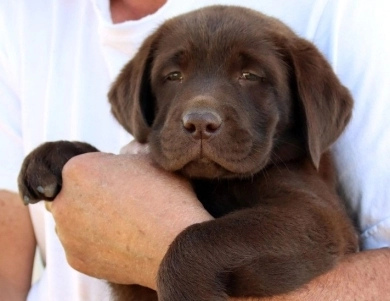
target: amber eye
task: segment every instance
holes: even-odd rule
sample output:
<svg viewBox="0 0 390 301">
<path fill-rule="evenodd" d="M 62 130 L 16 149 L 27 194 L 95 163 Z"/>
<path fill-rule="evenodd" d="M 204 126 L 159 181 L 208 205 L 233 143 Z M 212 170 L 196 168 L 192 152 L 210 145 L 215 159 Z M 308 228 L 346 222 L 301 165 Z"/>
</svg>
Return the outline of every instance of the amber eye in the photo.
<svg viewBox="0 0 390 301">
<path fill-rule="evenodd" d="M 174 81 L 182 81 L 183 79 L 182 73 L 178 71 L 174 71 L 174 72 L 169 73 L 166 77 L 167 80 Z"/>
<path fill-rule="evenodd" d="M 243 79 L 251 81 L 262 81 L 265 79 L 261 77 L 252 73 L 248 72 L 242 72 L 241 77 L 240 75 L 239 79 Z"/>
</svg>

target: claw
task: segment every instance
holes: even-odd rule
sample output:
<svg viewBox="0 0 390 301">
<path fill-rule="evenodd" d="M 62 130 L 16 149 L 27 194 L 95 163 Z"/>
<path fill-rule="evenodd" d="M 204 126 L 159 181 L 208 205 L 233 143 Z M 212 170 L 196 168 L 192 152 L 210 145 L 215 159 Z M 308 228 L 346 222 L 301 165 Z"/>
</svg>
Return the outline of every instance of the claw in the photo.
<svg viewBox="0 0 390 301">
<path fill-rule="evenodd" d="M 31 199 L 26 195 L 23 198 L 23 202 L 25 206 L 26 204 L 26 206 L 31 204 L 35 204 L 35 203 L 39 202 L 39 200 Z"/>
<path fill-rule="evenodd" d="M 29 197 L 25 195 L 23 198 L 23 202 L 25 206 L 26 204 L 26 206 L 30 204 L 30 198 Z"/>
<path fill-rule="evenodd" d="M 46 197 L 50 198 L 55 197 L 58 191 L 57 184 L 55 183 L 48 185 L 44 187 L 40 186 L 37 187 L 37 191 L 41 193 Z"/>
</svg>

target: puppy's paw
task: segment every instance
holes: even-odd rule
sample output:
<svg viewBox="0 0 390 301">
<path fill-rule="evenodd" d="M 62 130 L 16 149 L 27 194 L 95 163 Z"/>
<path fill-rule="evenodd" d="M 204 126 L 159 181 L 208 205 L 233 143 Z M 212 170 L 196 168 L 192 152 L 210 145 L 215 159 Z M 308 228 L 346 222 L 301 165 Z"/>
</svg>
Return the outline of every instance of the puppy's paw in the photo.
<svg viewBox="0 0 390 301">
<path fill-rule="evenodd" d="M 57 141 L 55 142 L 48 142 L 43 144 L 30 153 L 24 160 L 18 179 L 18 183 L 19 193 L 24 203 L 27 204 L 35 203 L 41 200 L 46 200 L 50 201 L 54 199 L 60 191 L 62 184 L 62 169 L 68 160 L 75 156 L 85 153 L 98 151 L 96 148 L 86 143 L 80 142 Z"/>
</svg>

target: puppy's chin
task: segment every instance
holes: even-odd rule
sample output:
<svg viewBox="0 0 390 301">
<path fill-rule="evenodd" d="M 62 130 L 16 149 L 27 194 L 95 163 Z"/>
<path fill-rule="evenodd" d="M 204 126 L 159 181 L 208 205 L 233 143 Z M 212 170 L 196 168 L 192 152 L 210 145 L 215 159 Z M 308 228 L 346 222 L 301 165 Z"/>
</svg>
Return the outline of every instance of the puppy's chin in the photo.
<svg viewBox="0 0 390 301">
<path fill-rule="evenodd" d="M 206 158 L 191 161 L 185 165 L 178 171 L 185 176 L 191 178 L 203 178 L 210 179 L 221 178 L 232 177 L 233 173 L 227 170 L 218 164 Z"/>
<path fill-rule="evenodd" d="M 227 167 L 225 167 L 212 160 L 205 158 L 200 158 L 202 159 L 192 160 L 176 171 L 189 178 L 202 179 L 221 179 L 244 178 L 251 177 L 258 171 L 250 170 L 252 171 L 238 170 L 231 170 Z"/>
</svg>

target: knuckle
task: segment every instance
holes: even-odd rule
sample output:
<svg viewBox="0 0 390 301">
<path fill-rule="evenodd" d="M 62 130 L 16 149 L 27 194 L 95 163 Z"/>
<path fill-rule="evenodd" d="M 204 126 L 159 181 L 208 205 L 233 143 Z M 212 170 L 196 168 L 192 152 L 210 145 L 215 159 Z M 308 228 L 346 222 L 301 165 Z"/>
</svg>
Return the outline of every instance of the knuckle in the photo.
<svg viewBox="0 0 390 301">
<path fill-rule="evenodd" d="M 96 169 L 100 166 L 99 164 L 102 160 L 108 156 L 108 154 L 97 152 L 89 152 L 91 153 L 86 153 L 75 156 L 69 159 L 63 167 L 62 173 L 64 177 L 68 176 L 77 177 L 83 177 L 87 175 L 94 174 Z"/>
<path fill-rule="evenodd" d="M 87 272 L 86 266 L 84 262 L 78 258 L 74 256 L 72 256 L 67 253 L 67 255 L 66 257 L 69 264 L 72 268 L 80 272 L 85 273 L 87 274 L 88 270 Z"/>
<path fill-rule="evenodd" d="M 79 272 L 95 278 L 102 278 L 102 272 L 97 269 L 92 267 L 91 263 L 85 261 L 77 257 L 73 256 L 71 256 L 67 254 L 67 260 L 69 265 L 74 269 Z"/>
<path fill-rule="evenodd" d="M 81 156 L 74 156 L 67 161 L 63 167 L 63 168 L 62 172 L 64 176 L 70 176 L 77 175 L 84 172 L 86 167 L 89 166 L 85 163 L 85 159 L 80 157 L 83 157 Z"/>
</svg>

